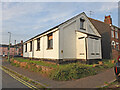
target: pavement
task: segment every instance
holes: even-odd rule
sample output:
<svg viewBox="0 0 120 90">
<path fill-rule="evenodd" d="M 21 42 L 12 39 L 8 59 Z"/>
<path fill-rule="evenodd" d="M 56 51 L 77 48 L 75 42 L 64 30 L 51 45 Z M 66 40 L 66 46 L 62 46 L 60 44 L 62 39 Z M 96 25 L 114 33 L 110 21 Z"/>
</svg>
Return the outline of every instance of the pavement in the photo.
<svg viewBox="0 0 120 90">
<path fill-rule="evenodd" d="M 104 71 L 96 75 L 92 76 L 90 76 L 83 78 L 75 80 L 67 81 L 58 81 L 52 80 L 48 78 L 41 75 L 40 73 L 36 72 L 32 72 L 27 69 L 22 68 L 20 67 L 16 67 L 11 65 L 7 62 L 3 62 L 2 65 L 13 70 L 13 71 L 17 71 L 16 72 L 28 77 L 39 82 L 52 88 L 97 88 L 104 85 L 106 81 L 107 82 L 110 82 L 114 80 L 115 80 L 115 78 L 114 69 L 112 68 Z"/>
</svg>

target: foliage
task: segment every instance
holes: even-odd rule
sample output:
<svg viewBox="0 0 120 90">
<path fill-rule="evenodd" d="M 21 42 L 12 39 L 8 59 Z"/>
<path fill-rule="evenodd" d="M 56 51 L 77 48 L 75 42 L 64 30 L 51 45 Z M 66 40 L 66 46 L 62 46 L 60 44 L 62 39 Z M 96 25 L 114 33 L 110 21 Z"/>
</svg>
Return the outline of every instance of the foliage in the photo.
<svg viewBox="0 0 120 90">
<path fill-rule="evenodd" d="M 96 65 L 94 68 L 93 65 L 83 64 L 79 62 L 75 63 L 65 64 L 61 65 L 57 65 L 49 63 L 42 61 L 32 60 L 21 58 L 14 58 L 14 60 L 17 60 L 21 62 L 27 62 L 30 66 L 29 70 L 30 69 L 32 71 L 37 72 L 41 72 L 42 68 L 38 68 L 34 66 L 37 64 L 38 65 L 50 67 L 54 68 L 53 70 L 49 72 L 49 77 L 54 80 L 70 80 L 77 79 L 85 77 L 92 75 L 94 75 L 102 71 L 103 70 L 110 68 L 112 68 L 114 65 L 115 64 L 110 62 L 112 61 L 108 60 L 102 60 L 103 64 L 102 65 L 96 64 Z M 16 64 L 12 63 L 13 65 L 17 66 Z M 28 68 L 28 66 L 27 64 L 25 68 Z"/>
<path fill-rule="evenodd" d="M 95 75 L 97 73 L 94 69 L 94 68 L 85 64 L 75 63 L 74 64 L 70 64 L 63 67 L 59 68 L 54 71 L 53 70 L 50 74 L 51 79 L 58 80 L 69 80 L 82 78 L 90 75 Z"/>
<path fill-rule="evenodd" d="M 49 63 L 42 61 L 36 60 L 32 60 L 21 58 L 14 58 L 14 60 L 17 60 L 21 62 L 27 62 L 31 64 L 33 63 L 38 65 L 50 67 L 56 68 L 57 66 L 57 65 Z"/>
</svg>

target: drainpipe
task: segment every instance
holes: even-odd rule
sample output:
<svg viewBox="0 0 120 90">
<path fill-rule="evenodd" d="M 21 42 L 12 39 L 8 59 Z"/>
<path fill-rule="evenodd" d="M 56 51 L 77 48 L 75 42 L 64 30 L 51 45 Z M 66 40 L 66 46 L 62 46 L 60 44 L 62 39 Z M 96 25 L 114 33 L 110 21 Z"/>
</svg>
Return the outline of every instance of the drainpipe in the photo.
<svg viewBox="0 0 120 90">
<path fill-rule="evenodd" d="M 88 52 L 87 47 L 87 37 L 85 37 L 85 41 L 86 53 L 86 62 L 87 60 L 87 50 Z"/>
<path fill-rule="evenodd" d="M 32 59 L 34 55 L 34 39 L 33 41 L 33 45 L 32 49 L 33 47 L 32 54 Z"/>
</svg>

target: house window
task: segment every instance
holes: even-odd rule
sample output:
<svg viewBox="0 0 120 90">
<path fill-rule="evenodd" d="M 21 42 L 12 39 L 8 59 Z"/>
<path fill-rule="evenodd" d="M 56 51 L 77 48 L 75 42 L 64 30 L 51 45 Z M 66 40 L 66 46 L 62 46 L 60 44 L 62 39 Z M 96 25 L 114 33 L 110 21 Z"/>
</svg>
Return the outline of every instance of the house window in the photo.
<svg viewBox="0 0 120 90">
<path fill-rule="evenodd" d="M 114 39 L 114 31 L 112 29 L 111 34 L 111 35 Z"/>
<path fill-rule="evenodd" d="M 115 38 L 118 39 L 118 33 L 119 32 L 115 31 Z"/>
<path fill-rule="evenodd" d="M 27 52 L 27 42 L 25 45 L 25 52 Z"/>
<path fill-rule="evenodd" d="M 112 48 L 115 48 L 115 41 L 112 41 L 111 44 Z"/>
<path fill-rule="evenodd" d="M 84 19 L 80 19 L 80 29 L 84 29 L 84 24 L 85 20 Z"/>
<path fill-rule="evenodd" d="M 51 33 L 47 35 L 48 37 L 48 49 L 53 49 L 53 33 Z"/>
<path fill-rule="evenodd" d="M 40 38 L 38 38 L 37 41 L 37 50 L 40 50 Z"/>
<path fill-rule="evenodd" d="M 115 28 L 115 31 L 118 31 L 118 28 Z"/>
<path fill-rule="evenodd" d="M 32 51 L 32 41 L 30 41 L 30 51 Z"/>
<path fill-rule="evenodd" d="M 119 44 L 120 43 L 116 42 L 116 50 L 119 50 Z"/>
</svg>

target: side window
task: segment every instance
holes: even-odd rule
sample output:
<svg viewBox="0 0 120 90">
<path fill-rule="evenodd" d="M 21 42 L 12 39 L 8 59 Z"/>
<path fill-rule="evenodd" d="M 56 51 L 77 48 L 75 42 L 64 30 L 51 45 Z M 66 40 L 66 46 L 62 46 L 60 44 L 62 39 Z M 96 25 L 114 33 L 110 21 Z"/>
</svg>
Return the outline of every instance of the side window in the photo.
<svg viewBox="0 0 120 90">
<path fill-rule="evenodd" d="M 32 41 L 30 41 L 30 51 L 32 51 Z"/>
<path fill-rule="evenodd" d="M 113 39 L 114 37 L 114 32 L 115 31 L 111 30 L 111 35 Z"/>
<path fill-rule="evenodd" d="M 27 42 L 25 45 L 25 52 L 27 52 Z"/>
<path fill-rule="evenodd" d="M 53 33 L 51 33 L 47 35 L 48 39 L 48 49 L 53 49 Z"/>
<path fill-rule="evenodd" d="M 40 50 L 40 38 L 38 38 L 37 41 L 37 50 Z"/>
<path fill-rule="evenodd" d="M 115 38 L 118 39 L 118 31 L 115 31 Z"/>
<path fill-rule="evenodd" d="M 85 20 L 80 18 L 80 29 L 84 29 L 85 31 Z"/>
</svg>

